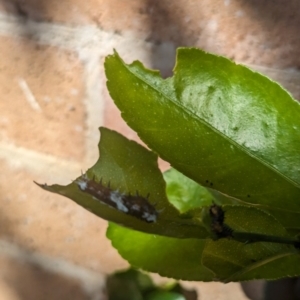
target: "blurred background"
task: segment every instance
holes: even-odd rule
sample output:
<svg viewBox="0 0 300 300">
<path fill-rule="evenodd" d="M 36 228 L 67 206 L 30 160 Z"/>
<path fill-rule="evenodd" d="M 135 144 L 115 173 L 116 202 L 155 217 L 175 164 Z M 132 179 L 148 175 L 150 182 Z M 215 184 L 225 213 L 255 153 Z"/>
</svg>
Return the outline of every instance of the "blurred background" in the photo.
<svg viewBox="0 0 300 300">
<path fill-rule="evenodd" d="M 67 184 L 96 162 L 98 156 L 99 126 L 105 126 L 118 131 L 132 139 L 137 139 L 137 135 L 126 126 L 107 92 L 103 66 L 104 58 L 115 48 L 126 61 L 141 60 L 147 67 L 159 69 L 163 77 L 171 76 L 177 47 L 182 46 L 198 47 L 210 52 L 226 56 L 235 61 L 249 66 L 277 80 L 293 94 L 295 98 L 300 99 L 300 56 L 298 52 L 300 47 L 300 2 L 296 0 L 282 1 L 276 0 L 62 0 L 0 0 L 0 207 L 0 299 L 10 300 L 71 299 L 104 299 L 103 290 L 105 275 L 128 266 L 120 257 L 105 237 L 106 223 L 66 198 L 45 192 L 32 182 Z M 200 299 L 247 299 L 238 283 L 186 283 L 186 286 L 196 288 Z M 248 287 L 248 293 L 262 293 L 263 282 L 252 282 Z"/>
</svg>

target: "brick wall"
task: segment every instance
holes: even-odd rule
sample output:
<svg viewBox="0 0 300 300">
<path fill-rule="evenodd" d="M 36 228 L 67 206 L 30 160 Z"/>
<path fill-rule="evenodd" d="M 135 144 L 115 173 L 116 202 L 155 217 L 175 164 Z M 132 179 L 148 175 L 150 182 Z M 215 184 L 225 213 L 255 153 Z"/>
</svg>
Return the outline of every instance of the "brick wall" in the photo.
<svg viewBox="0 0 300 300">
<path fill-rule="evenodd" d="M 300 1 L 236 0 L 71 0 L 0 0 L 0 165 L 0 299 L 102 299 L 103 275 L 127 266 L 105 238 L 106 223 L 65 198 L 47 193 L 33 184 L 33 180 L 40 182 L 67 184 L 94 163 L 98 157 L 99 126 L 106 126 L 121 132 L 130 138 L 136 139 L 136 134 L 127 127 L 111 100 L 106 90 L 103 68 L 104 57 L 115 48 L 128 63 L 137 58 L 149 67 L 160 69 L 163 76 L 170 76 L 174 61 L 175 51 L 178 46 L 196 46 L 212 52 L 224 55 L 237 61 L 251 66 L 279 81 L 300 99 L 299 76 L 300 59 L 299 50 Z M 238 284 L 198 283 L 197 287 L 203 299 L 245 299 Z"/>
</svg>

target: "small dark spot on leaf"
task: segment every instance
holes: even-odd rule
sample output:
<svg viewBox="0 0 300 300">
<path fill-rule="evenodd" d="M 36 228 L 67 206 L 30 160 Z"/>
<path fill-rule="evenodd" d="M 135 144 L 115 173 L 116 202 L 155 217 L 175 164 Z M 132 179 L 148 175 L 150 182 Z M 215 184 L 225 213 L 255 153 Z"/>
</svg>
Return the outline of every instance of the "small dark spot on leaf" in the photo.
<svg viewBox="0 0 300 300">
<path fill-rule="evenodd" d="M 250 198 L 251 197 L 248 193 L 247 197 Z"/>
<path fill-rule="evenodd" d="M 210 183 L 210 186 L 213 186 L 213 183 Z"/>
</svg>

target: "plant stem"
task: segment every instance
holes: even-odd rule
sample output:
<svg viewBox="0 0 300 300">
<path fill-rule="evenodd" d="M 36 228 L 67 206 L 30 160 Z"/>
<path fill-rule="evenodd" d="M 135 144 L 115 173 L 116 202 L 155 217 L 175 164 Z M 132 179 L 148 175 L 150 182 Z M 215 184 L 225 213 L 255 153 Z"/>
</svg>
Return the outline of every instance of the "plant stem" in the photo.
<svg viewBox="0 0 300 300">
<path fill-rule="evenodd" d="M 300 243 L 299 239 L 276 236 L 266 235 L 263 234 L 251 233 L 234 231 L 232 233 L 233 240 L 234 239 L 238 241 L 247 243 L 260 242 L 269 242 L 287 244 L 291 244 L 295 246 L 296 248 L 300 248 Z"/>
</svg>

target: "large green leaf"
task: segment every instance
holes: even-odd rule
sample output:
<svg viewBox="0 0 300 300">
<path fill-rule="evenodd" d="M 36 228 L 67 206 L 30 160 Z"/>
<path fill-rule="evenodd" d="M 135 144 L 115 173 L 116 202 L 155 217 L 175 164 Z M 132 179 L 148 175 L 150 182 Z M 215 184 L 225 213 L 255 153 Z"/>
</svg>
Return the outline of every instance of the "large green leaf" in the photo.
<svg viewBox="0 0 300 300">
<path fill-rule="evenodd" d="M 287 227 L 300 229 L 299 215 L 300 209 L 300 150 L 300 106 L 290 95 L 276 83 L 261 75 L 243 66 L 237 65 L 225 58 L 209 54 L 197 49 L 180 48 L 178 52 L 174 76 L 165 80 L 161 78 L 158 72 L 145 69 L 139 61 L 127 66 L 116 53 L 107 57 L 105 65 L 108 89 L 126 122 L 136 131 L 145 143 L 182 173 L 204 186 L 212 188 L 249 204 L 259 204 L 263 209 L 271 211 Z"/>
<path fill-rule="evenodd" d="M 147 234 L 137 231 L 132 230 L 110 223 L 107 232 L 107 237 L 112 240 L 112 245 L 117 249 L 121 256 L 125 258 L 131 265 L 149 271 L 159 273 L 160 275 L 179 279 L 191 280 L 212 281 L 216 275 L 202 264 L 202 253 L 204 249 L 206 241 L 201 239 L 179 239 Z"/>
</svg>

